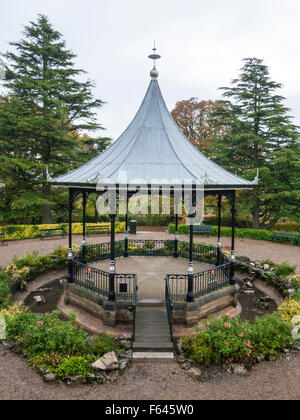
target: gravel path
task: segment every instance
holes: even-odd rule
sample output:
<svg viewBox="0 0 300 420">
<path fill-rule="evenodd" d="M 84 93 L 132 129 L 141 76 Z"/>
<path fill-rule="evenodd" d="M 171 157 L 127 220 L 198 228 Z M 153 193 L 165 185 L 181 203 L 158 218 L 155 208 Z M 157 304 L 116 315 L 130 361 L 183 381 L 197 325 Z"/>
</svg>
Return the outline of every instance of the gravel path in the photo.
<svg viewBox="0 0 300 420">
<path fill-rule="evenodd" d="M 244 377 L 237 376 L 225 373 L 210 380 L 202 383 L 197 382 L 192 379 L 174 363 L 160 363 L 134 364 L 116 383 L 95 387 L 86 386 L 68 387 L 64 384 L 58 385 L 46 385 L 39 376 L 34 373 L 24 360 L 6 350 L 0 344 L 0 400 L 41 400 L 45 399 L 88 400 L 92 399 L 105 400 L 159 400 L 163 399 L 172 400 L 198 400 L 211 399 L 216 400 L 239 399 L 255 399 L 262 400 L 289 399 L 300 400 L 300 354 L 288 356 L 277 362 L 265 362 L 256 366 Z"/>
<path fill-rule="evenodd" d="M 285 261 L 292 265 L 298 266 L 296 271 L 300 276 L 300 247 L 264 241 L 241 238 L 236 238 L 236 251 L 237 255 L 242 255 L 247 256 L 253 260 L 258 260 L 269 259 L 277 263 L 281 263 Z M 28 252 L 38 251 L 39 255 L 44 255 L 59 246 L 63 246 L 67 245 L 67 239 L 56 239 L 46 240 L 32 239 L 34 240 L 16 241 L 9 242 L 7 246 L 0 247 L 0 265 L 4 266 L 10 264 L 14 257 L 22 257 Z M 175 237 L 164 232 L 138 232 L 136 236 L 131 236 L 132 239 L 172 239 Z M 88 238 L 88 243 L 92 244 L 110 240 L 108 236 L 93 236 Z M 204 241 L 212 244 L 216 244 L 216 238 L 197 235 L 194 241 Z M 231 238 L 223 237 L 221 243 L 225 246 L 231 246 Z M 74 236 L 73 242 L 78 246 L 81 242 L 81 236 Z M 181 235 L 179 239 L 188 241 L 188 235 Z M 117 239 L 123 239 L 124 234 L 115 235 Z"/>
</svg>

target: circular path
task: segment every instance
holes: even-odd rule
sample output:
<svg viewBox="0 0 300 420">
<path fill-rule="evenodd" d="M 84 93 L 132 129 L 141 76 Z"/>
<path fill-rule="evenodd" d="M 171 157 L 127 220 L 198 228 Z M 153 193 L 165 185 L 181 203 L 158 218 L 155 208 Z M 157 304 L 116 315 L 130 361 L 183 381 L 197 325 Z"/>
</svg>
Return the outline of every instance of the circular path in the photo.
<svg viewBox="0 0 300 420">
<path fill-rule="evenodd" d="M 135 364 L 115 383 L 94 387 L 88 386 L 68 387 L 64 384 L 46 385 L 40 377 L 34 373 L 24 360 L 6 350 L 0 344 L 0 399 L 5 400 L 53 400 L 57 399 L 74 400 L 130 400 L 134 399 L 141 400 L 199 400 L 210 399 L 214 400 L 243 399 L 272 400 L 279 399 L 283 400 L 287 399 L 300 400 L 300 354 L 287 356 L 278 362 L 264 362 L 256 366 L 244 377 L 226 373 L 202 383 L 194 381 L 176 363 L 157 363 Z"/>
<path fill-rule="evenodd" d="M 242 256 L 246 256 L 253 260 L 260 260 L 269 259 L 278 264 L 286 261 L 291 265 L 297 266 L 296 272 L 300 276 L 300 247 L 282 244 L 244 238 L 236 238 L 236 254 Z M 0 265 L 5 266 L 11 263 L 14 257 L 22 257 L 28 252 L 38 251 L 39 255 L 43 255 L 50 252 L 59 246 L 66 246 L 68 243 L 67 238 L 61 239 L 42 240 L 36 239 L 20 241 L 13 241 L 8 243 L 8 246 L 0 246 Z M 138 235 L 130 235 L 130 239 L 174 239 L 174 236 L 164 232 L 138 232 Z M 195 235 L 195 242 L 199 242 L 204 241 L 208 243 L 216 245 L 216 237 L 208 237 L 200 235 Z M 92 236 L 88 238 L 88 243 L 92 244 L 96 243 L 109 241 L 109 236 Z M 226 246 L 230 246 L 232 238 L 222 237 L 222 245 Z M 81 241 L 81 236 L 74 236 L 73 241 L 76 245 L 80 245 Z M 188 235 L 180 235 L 180 240 L 188 241 Z M 117 234 L 115 239 L 124 239 L 124 234 Z"/>
</svg>

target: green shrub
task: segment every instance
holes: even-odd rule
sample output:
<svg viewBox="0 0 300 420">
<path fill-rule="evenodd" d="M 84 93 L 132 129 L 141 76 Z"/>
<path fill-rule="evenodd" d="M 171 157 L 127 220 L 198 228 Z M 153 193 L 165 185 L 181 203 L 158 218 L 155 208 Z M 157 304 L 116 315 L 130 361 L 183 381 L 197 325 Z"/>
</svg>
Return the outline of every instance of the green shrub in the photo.
<svg viewBox="0 0 300 420">
<path fill-rule="evenodd" d="M 287 299 L 282 303 L 278 309 L 281 314 L 283 320 L 289 323 L 291 323 L 292 317 L 300 315 L 300 301 L 296 299 L 292 299 L 290 298 L 288 299 Z"/>
<path fill-rule="evenodd" d="M 257 356 L 262 355 L 266 356 L 275 355 L 279 353 L 288 347 L 294 344 L 293 340 L 291 336 L 291 330 L 290 326 L 281 319 L 280 313 L 276 312 L 271 314 L 267 314 L 262 317 L 257 317 L 254 322 L 253 327 L 253 334 L 252 341 L 255 353 Z"/>
<path fill-rule="evenodd" d="M 48 353 L 52 352 L 67 353 L 71 355 L 85 352 L 86 346 L 86 334 L 83 330 L 78 328 L 72 321 L 66 322 L 59 320 L 59 311 L 43 316 L 43 315 L 31 313 L 21 313 L 7 320 L 7 333 L 10 338 L 17 339 L 20 347 L 27 353 L 31 355 L 47 352 Z"/>
<path fill-rule="evenodd" d="M 6 240 L 19 240 L 32 239 L 40 237 L 40 230 L 45 229 L 57 228 L 62 229 L 66 234 L 68 231 L 68 223 L 63 223 L 61 224 L 54 224 L 32 225 L 22 225 L 4 226 L 0 226 L 0 233 L 4 233 L 6 237 Z M 82 223 L 73 223 L 72 228 L 72 234 L 82 234 L 83 230 L 83 226 Z M 120 233 L 125 231 L 125 222 L 116 222 L 116 232 Z M 87 226 L 91 225 L 95 225 L 95 223 L 87 223 Z"/>
<path fill-rule="evenodd" d="M 200 333 L 193 337 L 185 336 L 182 340 L 183 350 L 188 357 L 196 361 L 197 363 L 206 365 L 208 366 L 214 359 L 213 351 L 208 342 L 207 336 L 203 333 Z"/>
<path fill-rule="evenodd" d="M 58 365 L 56 369 L 56 374 L 59 379 L 63 380 L 70 376 L 75 376 L 80 375 L 85 379 L 89 374 L 93 373 L 92 365 L 98 358 L 94 356 L 88 355 L 84 357 L 82 356 L 76 356 L 68 357 L 62 360 Z"/>
<path fill-rule="evenodd" d="M 260 318 L 256 318 L 253 324 L 248 321 L 241 322 L 239 317 L 231 318 L 229 314 L 221 316 L 221 319 L 214 319 L 208 322 L 205 330 L 192 337 L 184 337 L 182 341 L 184 353 L 195 362 L 208 365 L 211 363 L 238 362 L 242 362 L 248 364 L 252 364 L 257 356 L 265 356 L 276 355 L 288 347 L 294 344 L 291 334 L 291 329 L 289 325 L 282 320 L 280 314 L 276 312 L 275 313 L 266 315 Z"/>
<path fill-rule="evenodd" d="M 275 269 L 275 273 L 278 277 L 282 278 L 286 278 L 287 276 L 295 274 L 296 266 L 290 266 L 288 263 L 284 262 L 284 263 L 277 265 Z"/>
<path fill-rule="evenodd" d="M 107 353 L 111 352 L 115 350 L 115 346 L 114 339 L 116 338 L 105 333 L 104 333 L 100 336 L 94 337 L 94 341 L 92 345 L 88 347 L 87 351 L 92 354 L 97 355 L 100 357 Z"/>
<path fill-rule="evenodd" d="M 258 240 L 273 241 L 273 232 L 266 230 L 256 230 L 249 228 L 235 228 L 235 234 L 237 238 L 246 238 Z M 185 224 L 180 224 L 178 228 L 179 234 L 189 234 L 189 225 Z M 221 227 L 221 235 L 225 237 L 231 237 L 232 233 L 232 229 L 229 227 Z M 175 233 L 175 224 L 170 223 L 168 227 L 168 231 L 171 235 Z M 212 235 L 217 236 L 218 232 L 218 226 L 212 226 Z M 284 243 L 294 243 L 287 239 L 286 238 L 281 241 Z M 297 244 L 300 245 L 300 242 Z"/>
<path fill-rule="evenodd" d="M 67 355 L 51 352 L 49 353 L 44 353 L 32 356 L 28 361 L 30 366 L 36 371 L 40 369 L 48 370 L 52 372 L 55 372 L 57 368 L 62 361 Z"/>
<path fill-rule="evenodd" d="M 7 307 L 12 301 L 12 297 L 10 291 L 9 282 L 9 278 L 2 267 L 0 267 L 0 310 Z"/>
</svg>

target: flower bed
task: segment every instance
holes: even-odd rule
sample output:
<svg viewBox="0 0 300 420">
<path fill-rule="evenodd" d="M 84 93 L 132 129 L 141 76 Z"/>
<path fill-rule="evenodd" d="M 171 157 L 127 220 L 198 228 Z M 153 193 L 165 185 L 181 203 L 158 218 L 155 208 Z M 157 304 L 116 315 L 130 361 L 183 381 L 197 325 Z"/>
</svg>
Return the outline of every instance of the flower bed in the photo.
<svg viewBox="0 0 300 420">
<path fill-rule="evenodd" d="M 119 377 L 120 371 L 117 367 L 112 374 L 108 372 L 96 372 L 92 364 L 107 353 L 114 352 L 120 357 L 121 370 L 125 369 L 131 358 L 131 343 L 105 334 L 89 337 L 82 328 L 76 327 L 74 314 L 68 322 L 60 320 L 58 311 L 43 315 L 30 312 L 25 306 L 16 303 L 13 307 L 0 311 L 0 315 L 5 318 L 7 339 L 5 343 L 10 349 L 24 357 L 37 373 L 41 374 L 46 382 L 62 381 L 84 383 L 100 383 L 111 382 Z"/>
<path fill-rule="evenodd" d="M 4 226 L 0 227 L 0 233 L 4 233 L 6 240 L 19 240 L 39 238 L 41 235 L 40 231 L 47 229 L 61 229 L 67 234 L 69 228 L 67 223 L 61 224 L 54 224 L 32 225 L 16 225 Z M 76 235 L 77 234 L 83 234 L 83 227 L 82 223 L 72 223 L 72 233 Z M 116 233 L 121 233 L 125 231 L 125 222 L 118 222 L 115 227 Z M 95 223 L 89 223 L 85 226 L 95 226 Z M 100 226 L 104 224 L 96 224 Z"/>
<path fill-rule="evenodd" d="M 205 365 L 216 364 L 241 363 L 248 367 L 259 361 L 270 358 L 279 354 L 287 349 L 291 349 L 295 346 L 295 342 L 291 334 L 291 327 L 281 317 L 280 313 L 276 312 L 259 317 L 257 317 L 253 323 L 246 321 L 241 322 L 239 317 L 231 318 L 230 314 L 225 314 L 219 319 L 214 319 L 208 322 L 203 330 L 197 329 L 197 334 L 194 336 L 181 338 L 180 347 L 184 357 L 180 358 L 181 364 L 186 358 L 195 364 Z"/>
<path fill-rule="evenodd" d="M 12 264 L 6 267 L 4 271 L 9 285 L 12 291 L 26 289 L 27 284 L 41 275 L 67 266 L 68 258 L 68 247 L 63 247 L 65 248 L 58 247 L 51 253 L 44 256 L 38 256 L 37 251 L 32 254 L 27 254 L 25 257 L 14 259 Z M 73 245 L 73 252 L 75 253 L 79 251 L 79 247 Z"/>
</svg>

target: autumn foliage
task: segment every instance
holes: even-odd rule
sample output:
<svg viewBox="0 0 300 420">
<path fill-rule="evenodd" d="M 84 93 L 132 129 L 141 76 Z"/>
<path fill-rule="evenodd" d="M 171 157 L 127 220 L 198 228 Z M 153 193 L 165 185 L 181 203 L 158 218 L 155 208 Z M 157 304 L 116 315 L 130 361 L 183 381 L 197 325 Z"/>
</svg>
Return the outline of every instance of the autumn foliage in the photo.
<svg viewBox="0 0 300 420">
<path fill-rule="evenodd" d="M 223 137 L 226 131 L 225 127 L 221 126 L 215 127 L 211 116 L 213 111 L 220 106 L 215 102 L 211 100 L 204 100 L 200 101 L 195 96 L 187 100 L 183 100 L 176 103 L 175 107 L 171 113 L 178 126 L 188 139 L 197 147 L 201 149 L 207 149 L 209 146 L 210 139 L 218 137 Z"/>
</svg>

